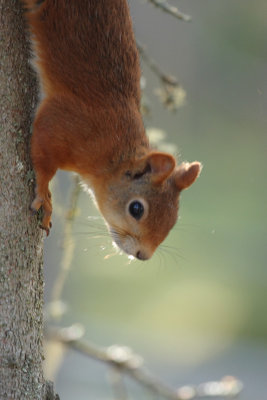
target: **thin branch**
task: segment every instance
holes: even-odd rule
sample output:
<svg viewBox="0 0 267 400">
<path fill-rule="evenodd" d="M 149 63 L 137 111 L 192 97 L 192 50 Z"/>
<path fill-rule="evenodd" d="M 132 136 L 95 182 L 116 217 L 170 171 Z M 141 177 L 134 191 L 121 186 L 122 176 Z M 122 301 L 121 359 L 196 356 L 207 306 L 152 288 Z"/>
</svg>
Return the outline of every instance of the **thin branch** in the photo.
<svg viewBox="0 0 267 400">
<path fill-rule="evenodd" d="M 180 85 L 176 77 L 172 76 L 168 74 L 164 73 L 155 60 L 150 57 L 146 51 L 145 47 L 139 42 L 137 40 L 137 46 L 140 54 L 142 58 L 147 65 L 157 76 L 162 82 L 163 84 L 167 84 L 176 87 L 180 86 Z"/>
<path fill-rule="evenodd" d="M 210 397 L 236 397 L 241 391 L 243 386 L 240 381 L 233 377 L 226 377 L 219 381 L 209 382 L 196 386 L 186 386 L 175 389 L 160 380 L 143 367 L 143 360 L 140 356 L 133 353 L 131 349 L 127 347 L 113 346 L 106 348 L 102 348 L 81 339 L 83 335 L 83 330 L 78 326 L 73 325 L 72 327 L 62 329 L 58 328 L 49 328 L 48 333 L 48 337 L 59 341 L 69 347 L 89 357 L 106 363 L 122 373 L 126 374 L 139 383 L 155 393 L 170 400 L 193 400 Z"/>
<path fill-rule="evenodd" d="M 127 392 L 123 378 L 123 374 L 122 374 L 121 370 L 116 367 L 115 367 L 111 369 L 109 376 L 109 381 L 112 387 L 114 394 L 114 399 L 117 400 L 127 400 L 128 398 Z"/>
<path fill-rule="evenodd" d="M 149 1 L 156 7 L 160 8 L 163 11 L 175 17 L 176 18 L 184 21 L 187 22 L 191 21 L 192 17 L 179 11 L 177 7 L 170 5 L 167 1 L 163 0 L 147 0 Z"/>
<path fill-rule="evenodd" d="M 62 291 L 68 274 L 72 263 L 74 249 L 74 245 L 72 239 L 72 227 L 76 212 L 79 195 L 81 191 L 80 180 L 79 176 L 75 174 L 73 181 L 73 187 L 70 198 L 70 204 L 66 214 L 64 227 L 63 238 L 63 254 L 62 259 L 60 265 L 60 269 L 52 291 L 51 299 L 51 303 L 49 305 L 49 310 L 52 317 L 53 317 L 53 314 L 57 314 L 57 309 L 60 308 Z"/>
<path fill-rule="evenodd" d="M 139 50 L 141 56 L 144 61 L 152 71 L 156 74 L 160 81 L 162 86 L 154 91 L 156 95 L 164 106 L 171 111 L 175 111 L 184 105 L 185 101 L 186 93 L 178 81 L 177 78 L 168 74 L 164 73 L 157 63 L 148 55 L 144 46 L 137 41 L 137 46 Z M 147 109 L 144 110 L 147 112 Z"/>
</svg>

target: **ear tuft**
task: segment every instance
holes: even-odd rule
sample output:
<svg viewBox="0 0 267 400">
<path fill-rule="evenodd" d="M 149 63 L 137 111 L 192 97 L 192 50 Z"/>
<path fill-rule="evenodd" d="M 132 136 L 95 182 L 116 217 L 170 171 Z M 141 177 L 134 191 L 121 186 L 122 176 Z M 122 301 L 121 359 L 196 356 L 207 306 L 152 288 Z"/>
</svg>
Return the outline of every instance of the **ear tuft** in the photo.
<svg viewBox="0 0 267 400">
<path fill-rule="evenodd" d="M 170 176 L 174 169 L 176 164 L 174 157 L 166 153 L 157 152 L 150 154 L 147 158 L 147 162 L 151 169 L 152 179 L 154 183 L 160 183 L 162 182 Z"/>
<path fill-rule="evenodd" d="M 192 185 L 199 175 L 201 171 L 203 165 L 199 162 L 195 161 L 196 162 L 188 163 L 182 163 L 178 168 L 175 174 L 175 182 L 177 187 L 180 191 L 185 189 Z"/>
</svg>

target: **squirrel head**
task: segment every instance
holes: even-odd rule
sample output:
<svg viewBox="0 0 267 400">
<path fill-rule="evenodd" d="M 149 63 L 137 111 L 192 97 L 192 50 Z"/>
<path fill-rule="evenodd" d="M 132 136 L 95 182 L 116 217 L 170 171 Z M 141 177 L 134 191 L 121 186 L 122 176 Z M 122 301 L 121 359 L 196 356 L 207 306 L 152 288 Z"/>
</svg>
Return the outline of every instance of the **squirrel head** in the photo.
<svg viewBox="0 0 267 400">
<path fill-rule="evenodd" d="M 171 155 L 159 152 L 151 152 L 140 159 L 122 166 L 111 176 L 95 188 L 95 196 L 97 204 L 108 225 L 112 238 L 116 245 L 126 253 L 141 260 L 146 260 L 150 258 L 158 246 L 165 238 L 176 222 L 178 214 L 179 198 L 181 191 L 189 187 L 197 178 L 201 170 L 200 162 L 182 163 L 179 167 Z"/>
</svg>

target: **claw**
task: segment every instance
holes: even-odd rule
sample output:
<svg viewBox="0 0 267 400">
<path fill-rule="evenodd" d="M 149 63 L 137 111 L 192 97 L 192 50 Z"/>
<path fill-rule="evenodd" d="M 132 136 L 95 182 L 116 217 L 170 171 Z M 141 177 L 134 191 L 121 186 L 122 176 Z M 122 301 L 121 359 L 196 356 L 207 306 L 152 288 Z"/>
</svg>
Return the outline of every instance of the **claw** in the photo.
<svg viewBox="0 0 267 400">
<path fill-rule="evenodd" d="M 40 228 L 46 231 L 46 235 L 49 236 L 50 230 L 48 227 L 44 227 L 43 225 L 39 225 Z"/>
</svg>

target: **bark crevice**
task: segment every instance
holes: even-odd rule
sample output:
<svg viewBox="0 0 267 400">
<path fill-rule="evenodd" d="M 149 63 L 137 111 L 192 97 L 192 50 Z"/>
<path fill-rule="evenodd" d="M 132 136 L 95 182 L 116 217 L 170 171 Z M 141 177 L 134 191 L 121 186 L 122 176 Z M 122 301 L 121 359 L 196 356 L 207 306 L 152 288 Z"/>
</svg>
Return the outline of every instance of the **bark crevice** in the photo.
<svg viewBox="0 0 267 400">
<path fill-rule="evenodd" d="M 0 0 L 0 25 L 1 29 L 0 42 L 0 399 L 22 399 L 32 400 L 58 399 L 51 388 L 51 384 L 46 384 L 43 374 L 43 240 L 43 234 L 38 227 L 37 218 L 30 215 L 29 206 L 33 197 L 34 175 L 32 169 L 29 152 L 31 124 L 33 113 L 37 103 L 38 94 L 36 77 L 30 66 L 29 59 L 30 49 L 23 14 L 22 6 L 19 0 Z"/>
</svg>

